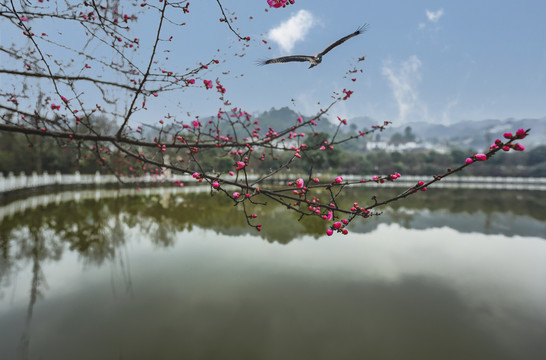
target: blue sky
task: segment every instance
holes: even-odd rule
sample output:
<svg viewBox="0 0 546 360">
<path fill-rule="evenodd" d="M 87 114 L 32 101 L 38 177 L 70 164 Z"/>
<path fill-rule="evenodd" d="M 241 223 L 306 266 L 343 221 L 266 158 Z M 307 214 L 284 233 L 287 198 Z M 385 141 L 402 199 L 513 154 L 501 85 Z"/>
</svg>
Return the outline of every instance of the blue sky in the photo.
<svg viewBox="0 0 546 360">
<path fill-rule="evenodd" d="M 390 120 L 399 125 L 420 120 L 444 124 L 464 120 L 479 120 L 489 118 L 540 118 L 546 116 L 546 31 L 546 1 L 383 1 L 314 1 L 296 0 L 295 4 L 282 9 L 269 9 L 265 0 L 245 1 L 223 0 L 224 7 L 239 18 L 234 23 L 242 34 L 253 39 L 243 58 L 231 55 L 240 51 L 241 45 L 223 23 L 216 21 L 221 14 L 214 0 L 191 2 L 181 48 L 188 47 L 192 55 L 180 55 L 180 59 L 188 64 L 198 59 L 205 60 L 210 56 L 227 51 L 222 63 L 203 78 L 220 77 L 233 104 L 251 111 L 267 110 L 273 107 L 289 106 L 304 114 L 312 114 L 328 102 L 333 92 L 346 88 L 355 91 L 351 99 L 336 106 L 331 115 L 344 117 L 369 116 L 380 121 Z M 309 69 L 307 63 L 272 64 L 261 67 L 254 64 L 257 59 L 282 56 L 288 54 L 314 54 L 335 40 L 352 32 L 365 22 L 369 24 L 369 30 L 328 53 L 319 66 Z M 207 113 L 219 106 L 212 93 L 207 100 L 200 91 L 197 96 L 187 93 L 186 107 L 192 111 Z M 354 82 L 343 77 L 354 65 L 363 70 Z M 367 58 L 363 63 L 355 61 L 362 56 Z M 227 77 L 219 72 L 230 69 Z"/>
<path fill-rule="evenodd" d="M 216 0 L 190 1 L 188 15 L 179 10 L 171 15 L 172 20 L 186 23 L 183 27 L 166 23 L 161 38 L 173 40 L 160 42 L 157 67 L 179 73 L 215 58 L 221 61 L 201 74 L 195 85 L 178 92 L 168 92 L 147 100 L 148 111 L 135 113 L 135 122 L 154 123 L 168 114 L 180 117 L 215 114 L 223 105 L 215 90 L 204 90 L 203 81 L 219 79 L 227 90 L 226 96 L 233 105 L 253 113 L 287 106 L 304 115 L 312 115 L 330 103 L 333 93 L 348 89 L 354 92 L 349 100 L 340 102 L 329 113 L 331 119 L 369 116 L 380 122 L 388 120 L 399 126 L 416 121 L 444 124 L 467 120 L 546 117 L 546 1 L 364 1 L 360 0 L 320 1 L 296 0 L 295 4 L 279 9 L 268 8 L 266 0 L 223 0 L 222 4 L 240 33 L 251 38 L 247 48 L 220 20 L 221 13 Z M 304 63 L 256 65 L 257 60 L 292 54 L 315 54 L 337 39 L 351 33 L 365 23 L 369 24 L 368 31 L 348 41 L 325 55 L 321 64 L 311 69 Z M 79 24 L 35 19 L 31 17 L 28 24 L 38 31 L 47 31 L 46 39 L 62 41 L 69 47 L 81 48 L 83 29 Z M 140 51 L 130 56 L 144 70 L 148 61 L 147 51 L 153 44 L 159 12 L 146 10 L 127 36 L 140 38 Z M 0 38 L 4 46 L 24 40 L 20 30 L 5 22 L 0 24 Z M 90 70 L 80 70 L 86 58 L 74 60 L 77 73 L 108 77 L 95 62 Z M 97 41 L 83 51 L 102 54 L 109 63 L 111 52 L 107 44 Z M 50 48 L 50 43 L 38 39 L 44 51 L 66 59 L 74 56 L 72 52 Z M 88 85 L 82 88 L 91 106 L 101 101 L 101 94 Z M 110 94 L 121 98 L 115 104 L 121 114 L 129 105 L 125 96 L 114 91 Z M 22 63 L 12 62 L 0 53 L 0 59 L 7 68 L 24 69 Z M 132 2 L 120 2 L 130 14 L 145 9 Z M 19 85 L 5 76 L 6 92 Z M 363 70 L 347 77 L 347 70 Z M 55 2 L 44 2 L 42 6 L 55 7 Z M 159 0 L 148 0 L 148 4 L 157 5 Z M 356 61 L 363 56 L 367 59 L 362 62 Z"/>
</svg>

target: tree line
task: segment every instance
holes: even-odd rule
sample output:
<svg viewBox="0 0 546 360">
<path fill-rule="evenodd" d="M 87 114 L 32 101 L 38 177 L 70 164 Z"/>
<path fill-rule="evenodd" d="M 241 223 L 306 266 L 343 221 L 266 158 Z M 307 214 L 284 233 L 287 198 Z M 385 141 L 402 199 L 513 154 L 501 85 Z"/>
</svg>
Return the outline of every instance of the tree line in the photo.
<svg viewBox="0 0 546 360">
<path fill-rule="evenodd" d="M 370 151 L 365 151 L 365 141 L 344 144 L 331 150 L 312 150 L 304 154 L 298 164 L 298 170 L 347 174 L 383 174 L 397 172 L 409 175 L 435 175 L 439 170 L 447 168 L 464 160 L 471 151 L 454 148 L 448 151 L 418 150 L 404 152 Z M 23 172 L 27 174 L 47 172 L 72 173 L 77 170 L 81 173 L 110 172 L 96 157 L 80 155 L 64 144 L 59 151 L 59 144 L 54 138 L 27 136 L 21 134 L 0 132 L 0 171 L 5 176 L 10 172 L 17 174 Z M 540 146 L 516 155 L 495 156 L 480 166 L 467 169 L 464 174 L 486 176 L 512 176 L 514 167 L 518 169 L 518 176 L 546 176 L 546 146 Z M 263 161 L 250 164 L 249 169 L 258 172 L 264 172 L 286 162 L 289 155 L 284 152 L 273 151 L 265 156 Z M 223 156 L 218 150 L 215 156 L 208 156 L 201 160 L 201 166 L 209 170 L 228 171 L 233 167 L 232 158 Z M 146 171 L 134 166 L 135 161 L 112 149 L 111 156 L 117 158 L 114 162 L 119 173 L 130 172 L 139 175 Z M 314 146 L 321 143 L 329 136 L 325 133 L 319 133 L 309 141 L 309 145 Z M 174 160 L 179 156 L 175 151 L 167 151 Z"/>
</svg>

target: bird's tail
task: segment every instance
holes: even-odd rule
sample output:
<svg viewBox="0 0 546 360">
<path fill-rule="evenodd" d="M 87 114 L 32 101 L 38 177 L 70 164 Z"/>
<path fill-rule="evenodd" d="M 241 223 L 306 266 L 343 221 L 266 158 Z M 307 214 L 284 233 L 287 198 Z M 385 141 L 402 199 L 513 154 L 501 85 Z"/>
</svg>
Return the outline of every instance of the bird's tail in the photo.
<svg viewBox="0 0 546 360">
<path fill-rule="evenodd" d="M 355 31 L 355 34 L 361 34 L 368 30 L 369 28 L 369 24 L 366 23 L 362 25 Z"/>
<path fill-rule="evenodd" d="M 269 59 L 257 59 L 255 62 L 256 65 L 259 66 L 263 66 L 267 64 L 267 60 Z"/>
</svg>

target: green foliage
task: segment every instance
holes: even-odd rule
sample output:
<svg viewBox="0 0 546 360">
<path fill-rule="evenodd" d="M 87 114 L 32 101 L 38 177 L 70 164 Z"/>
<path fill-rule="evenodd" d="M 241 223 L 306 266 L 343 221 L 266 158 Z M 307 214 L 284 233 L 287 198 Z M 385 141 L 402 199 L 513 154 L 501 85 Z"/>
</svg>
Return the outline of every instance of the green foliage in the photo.
<svg viewBox="0 0 546 360">
<path fill-rule="evenodd" d="M 350 146 L 336 145 L 333 150 L 316 150 L 302 151 L 302 159 L 296 159 L 292 168 L 306 173 L 310 171 L 350 174 L 389 174 L 397 171 L 403 174 L 433 175 L 444 171 L 449 167 L 455 167 L 463 163 L 465 159 L 473 154 L 472 150 L 454 149 L 447 153 L 425 150 L 406 152 L 364 151 L 361 147 L 362 141 L 352 141 Z M 71 173 L 77 170 L 83 173 L 93 173 L 98 170 L 107 171 L 97 160 L 95 156 L 78 148 L 77 144 L 68 144 L 49 138 L 7 133 L 0 133 L 0 171 L 5 175 L 10 171 L 16 173 L 24 172 L 28 174 L 34 171 L 53 173 L 57 171 L 64 173 Z M 546 176 L 546 146 L 542 146 L 523 152 L 511 151 L 507 154 L 498 154 L 487 161 L 465 169 L 465 174 L 491 176 Z M 214 149 L 194 154 L 204 171 L 226 172 L 234 169 L 235 160 L 220 149 Z M 252 161 L 249 169 L 259 172 L 266 172 L 276 168 L 290 159 L 293 155 L 292 151 L 267 150 L 263 161 Z M 115 165 L 113 169 L 120 173 L 129 173 L 129 168 L 133 166 L 135 175 L 150 171 L 142 164 L 128 160 L 125 156 L 114 151 L 108 155 Z M 306 139 L 307 146 L 317 148 L 328 138 L 327 133 L 319 133 Z M 169 155 L 172 161 L 179 158 L 192 162 L 188 155 L 169 150 L 165 155 Z M 263 149 L 257 148 L 253 150 L 255 156 L 261 156 Z M 193 171 L 200 171 L 197 165 Z"/>
<path fill-rule="evenodd" d="M 295 112 L 287 107 L 283 107 L 279 109 L 272 108 L 272 109 L 261 114 L 257 119 L 263 129 L 267 129 L 270 127 L 276 130 L 289 129 L 296 125 L 299 115 Z M 317 126 L 313 129 L 318 132 L 327 132 L 332 131 L 335 127 L 325 118 L 323 118 L 319 121 L 317 121 Z M 312 117 L 303 117 L 305 121 Z"/>
<path fill-rule="evenodd" d="M 404 143 L 411 142 L 415 141 L 416 137 L 415 136 L 412 132 L 411 126 L 407 126 L 404 130 L 404 134 L 401 134 L 397 132 L 392 135 L 390 139 L 390 142 L 394 144 L 399 144 Z"/>
<path fill-rule="evenodd" d="M 20 134 L 5 132 L 0 132 L 0 173 L 6 174 L 10 172 L 17 174 L 23 172 L 29 174 L 35 171 L 39 173 L 45 172 L 52 173 L 59 171 L 62 173 L 72 173 L 77 170 L 83 173 L 93 173 L 102 168 L 94 155 L 92 155 L 78 144 L 55 138 Z M 98 116 L 84 117 L 81 121 L 93 126 L 97 130 L 105 134 L 112 134 L 114 131 L 114 126 L 106 117 Z"/>
<path fill-rule="evenodd" d="M 538 164 L 546 162 L 546 146 L 540 146 L 528 151 L 526 154 L 527 159 L 526 163 L 527 165 L 534 166 Z"/>
<path fill-rule="evenodd" d="M 19 134 L 0 132 L 0 172 L 6 174 L 10 171 L 16 173 L 24 172 L 28 174 L 34 171 L 40 173 L 46 171 L 50 173 L 57 171 L 65 172 L 73 172 L 77 167 L 75 160 L 74 153 L 61 146 L 59 150 L 59 144 L 55 139 L 39 137 L 26 136 Z"/>
</svg>

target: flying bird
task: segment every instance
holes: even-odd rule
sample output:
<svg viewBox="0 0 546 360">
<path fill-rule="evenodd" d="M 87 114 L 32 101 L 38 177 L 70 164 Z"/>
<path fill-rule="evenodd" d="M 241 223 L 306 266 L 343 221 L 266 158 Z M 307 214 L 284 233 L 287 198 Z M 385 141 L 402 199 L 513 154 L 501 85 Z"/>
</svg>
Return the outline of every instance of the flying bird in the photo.
<svg viewBox="0 0 546 360">
<path fill-rule="evenodd" d="M 364 25 L 360 27 L 354 32 L 334 42 L 328 46 L 320 52 L 314 55 L 293 55 L 287 56 L 266 60 L 262 60 L 257 63 L 260 65 L 271 64 L 275 63 L 298 62 L 302 62 L 309 61 L 310 63 L 309 69 L 321 63 L 322 57 L 334 48 L 340 45 L 351 38 L 360 34 L 364 33 L 368 28 L 368 24 L 364 24 Z"/>
</svg>

